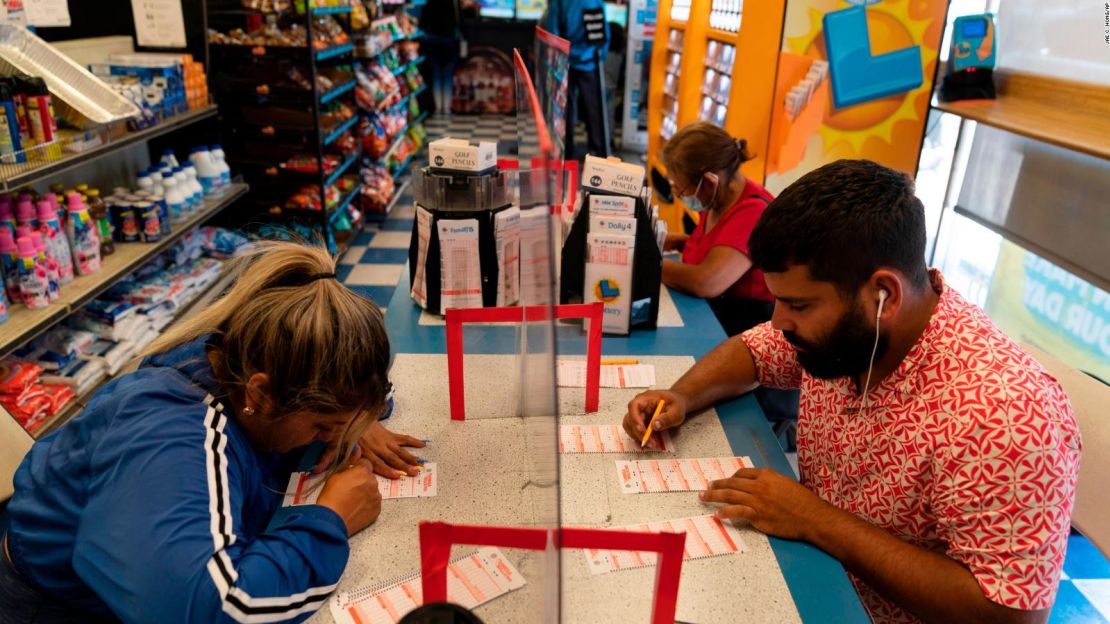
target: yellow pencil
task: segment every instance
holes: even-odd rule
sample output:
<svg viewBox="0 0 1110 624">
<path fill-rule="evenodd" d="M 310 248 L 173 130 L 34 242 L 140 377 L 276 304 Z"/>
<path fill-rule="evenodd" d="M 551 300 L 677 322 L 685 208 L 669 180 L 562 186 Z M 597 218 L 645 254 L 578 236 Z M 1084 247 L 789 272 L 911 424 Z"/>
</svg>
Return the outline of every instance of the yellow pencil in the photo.
<svg viewBox="0 0 1110 624">
<path fill-rule="evenodd" d="M 643 437 L 641 443 L 641 449 L 645 446 L 653 431 L 653 426 L 656 419 L 662 411 L 664 406 L 664 400 L 660 399 Z"/>
<path fill-rule="evenodd" d="M 614 359 L 612 360 L 602 360 L 600 365 L 633 365 L 638 364 L 638 359 Z"/>
</svg>

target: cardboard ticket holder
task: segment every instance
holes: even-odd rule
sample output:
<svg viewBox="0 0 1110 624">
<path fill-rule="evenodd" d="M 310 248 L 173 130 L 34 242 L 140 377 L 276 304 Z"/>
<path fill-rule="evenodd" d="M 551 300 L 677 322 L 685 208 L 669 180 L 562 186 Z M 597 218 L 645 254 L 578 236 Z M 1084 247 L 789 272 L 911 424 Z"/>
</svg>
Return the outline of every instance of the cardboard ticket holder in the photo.
<svg viewBox="0 0 1110 624">
<path fill-rule="evenodd" d="M 635 217 L 636 225 L 631 284 L 632 317 L 629 328 L 656 329 L 658 320 L 662 273 L 661 268 L 662 256 L 653 227 L 650 209 L 643 197 L 636 197 Z M 590 197 L 597 195 L 610 196 L 615 195 L 584 187 L 580 204 L 573 217 L 573 223 L 562 247 L 559 292 L 559 302 L 565 304 L 582 303 L 584 299 L 587 253 L 587 238 L 590 226 Z M 637 314 L 636 309 L 643 306 L 645 301 L 649 302 L 646 314 Z"/>
<path fill-rule="evenodd" d="M 431 213 L 428 246 L 424 260 L 427 310 L 437 314 L 441 312 L 442 280 L 441 247 L 438 234 L 439 221 L 473 219 L 478 222 L 478 243 L 483 306 L 496 306 L 500 271 L 495 234 L 495 218 L 497 214 L 512 207 L 516 172 L 499 170 L 479 175 L 440 171 L 426 167 L 415 171 L 411 180 L 416 205 Z M 414 221 L 409 250 L 410 267 L 416 267 L 419 261 L 419 218 Z M 410 292 L 419 271 L 411 270 L 410 275 Z"/>
<path fill-rule="evenodd" d="M 422 596 L 425 604 L 447 601 L 447 572 L 452 545 L 492 546 L 545 552 L 550 547 L 577 549 L 615 550 L 658 553 L 651 622 L 655 624 L 672 624 L 675 620 L 686 533 L 650 533 L 567 527 L 557 529 L 461 525 L 438 522 L 421 522 L 419 526 L 420 543 Z M 557 605 L 547 605 L 548 610 L 557 609 Z"/>
<path fill-rule="evenodd" d="M 452 420 L 465 420 L 463 325 L 469 323 L 534 323 L 551 320 L 552 313 L 556 320 L 580 318 L 588 320 L 585 412 L 590 413 L 598 411 L 603 311 L 603 304 L 598 303 L 571 305 L 448 309 L 446 315 L 446 333 L 449 387 L 450 415 Z"/>
</svg>

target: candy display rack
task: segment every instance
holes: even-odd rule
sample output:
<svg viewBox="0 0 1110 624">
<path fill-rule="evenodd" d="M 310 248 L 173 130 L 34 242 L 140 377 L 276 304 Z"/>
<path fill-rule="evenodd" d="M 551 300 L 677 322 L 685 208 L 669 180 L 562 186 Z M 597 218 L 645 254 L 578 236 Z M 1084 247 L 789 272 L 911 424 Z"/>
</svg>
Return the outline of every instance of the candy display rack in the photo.
<svg viewBox="0 0 1110 624">
<path fill-rule="evenodd" d="M 244 203 L 249 213 L 244 218 L 266 235 L 274 235 L 273 225 L 289 230 L 307 240 L 322 240 L 334 254 L 346 249 L 362 221 L 354 202 L 361 192 L 357 166 L 362 150 L 359 134 L 362 116 L 353 99 L 357 83 L 353 68 L 352 5 L 313 0 L 299 3 L 258 1 L 255 8 L 245 8 L 242 0 L 208 0 L 209 49 L 213 60 L 222 67 L 211 87 L 220 103 L 220 114 L 226 154 L 231 167 L 241 171 L 254 190 Z"/>
</svg>

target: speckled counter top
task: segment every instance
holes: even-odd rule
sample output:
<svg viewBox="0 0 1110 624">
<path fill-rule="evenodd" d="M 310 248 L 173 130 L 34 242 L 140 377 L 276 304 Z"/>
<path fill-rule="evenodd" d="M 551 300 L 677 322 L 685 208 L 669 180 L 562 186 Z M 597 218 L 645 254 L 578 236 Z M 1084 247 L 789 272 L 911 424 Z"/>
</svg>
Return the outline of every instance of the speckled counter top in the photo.
<svg viewBox="0 0 1110 624">
<path fill-rule="evenodd" d="M 351 557 L 339 590 L 374 584 L 419 569 L 418 523 L 423 520 L 511 526 L 533 526 L 554 514 L 553 490 L 532 484 L 526 459 L 529 446 L 522 419 L 506 415 L 515 411 L 516 385 L 497 381 L 511 379 L 517 357 L 510 355 L 467 355 L 467 422 L 449 420 L 446 356 L 398 354 L 391 376 L 397 388 L 397 408 L 390 428 L 433 441 L 422 455 L 439 464 L 440 478 L 437 497 L 384 501 L 380 521 L 352 540 Z M 766 537 L 747 527 L 741 530 L 748 552 L 684 562 L 677 619 L 687 622 L 798 622 L 800 617 Z M 621 454 L 562 454 L 559 496 L 563 525 L 604 527 L 706 514 L 712 509 L 699 502 L 696 493 L 622 495 L 615 475 L 614 460 L 630 458 Z M 563 622 L 647 622 L 650 611 L 655 567 L 591 575 L 583 551 L 565 550 L 562 555 Z M 477 613 L 488 622 L 538 622 L 543 608 L 544 554 L 503 549 L 528 581 L 528 586 L 479 607 Z M 731 455 L 729 443 L 714 411 L 691 420 L 676 436 L 677 457 L 715 457 Z M 597 414 L 583 415 L 583 389 L 560 389 L 562 424 L 618 423 L 634 390 L 601 389 L 601 408 Z M 640 357 L 641 362 L 655 364 L 658 386 L 668 386 L 694 362 L 689 356 Z M 332 622 L 331 614 L 325 608 L 311 622 Z M 467 547 L 456 547 L 455 554 L 467 553 Z"/>
</svg>

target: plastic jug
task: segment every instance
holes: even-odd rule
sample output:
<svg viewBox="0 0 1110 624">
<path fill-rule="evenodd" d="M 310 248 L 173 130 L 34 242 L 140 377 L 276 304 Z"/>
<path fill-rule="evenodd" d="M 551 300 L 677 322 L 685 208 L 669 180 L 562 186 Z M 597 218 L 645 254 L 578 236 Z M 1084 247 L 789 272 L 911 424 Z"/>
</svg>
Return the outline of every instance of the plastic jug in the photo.
<svg viewBox="0 0 1110 624">
<path fill-rule="evenodd" d="M 29 237 L 19 237 L 17 241 L 18 255 L 19 283 L 21 298 L 25 306 L 31 309 L 41 309 L 49 306 L 49 282 L 44 268 L 39 266 L 33 240 Z"/>
<path fill-rule="evenodd" d="M 66 232 L 72 253 L 75 268 L 78 275 L 89 275 L 98 272 L 101 266 L 99 237 L 86 207 L 77 193 L 72 193 L 67 196 L 67 205 L 69 216 L 66 225 Z"/>
<path fill-rule="evenodd" d="M 68 241 L 50 201 L 43 199 L 38 202 L 40 230 L 51 256 L 56 260 L 58 267 L 58 284 L 63 285 L 72 282 L 74 278 L 74 269 Z"/>
</svg>

